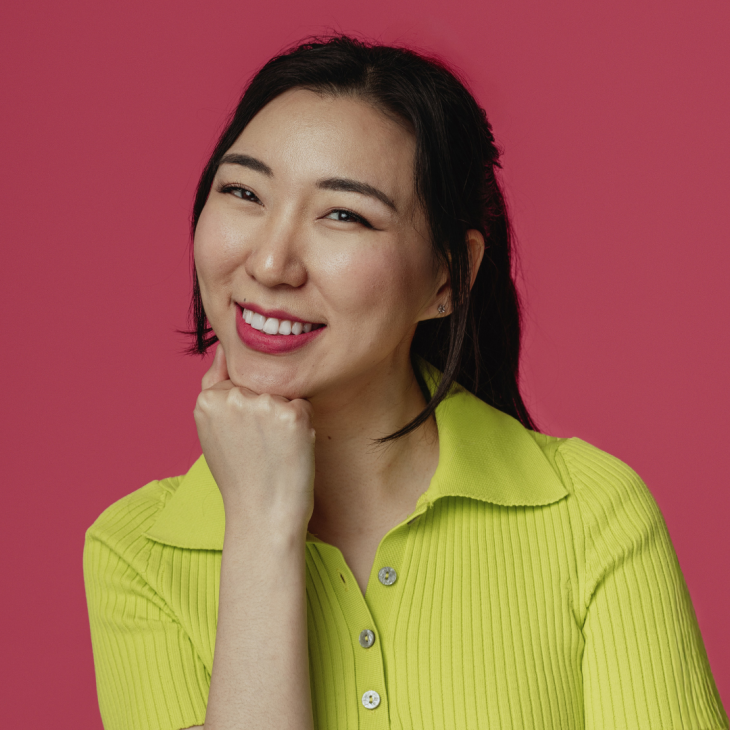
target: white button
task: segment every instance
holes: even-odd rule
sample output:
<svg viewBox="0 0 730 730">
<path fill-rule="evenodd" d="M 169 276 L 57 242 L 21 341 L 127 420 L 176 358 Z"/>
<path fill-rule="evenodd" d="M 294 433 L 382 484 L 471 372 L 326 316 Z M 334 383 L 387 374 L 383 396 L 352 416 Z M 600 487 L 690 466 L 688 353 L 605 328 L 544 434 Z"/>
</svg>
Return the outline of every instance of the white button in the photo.
<svg viewBox="0 0 730 730">
<path fill-rule="evenodd" d="M 364 629 L 359 636 L 359 641 L 360 645 L 364 648 L 368 648 L 372 646 L 374 642 L 375 636 L 373 632 L 368 629 Z"/>
<path fill-rule="evenodd" d="M 371 690 L 364 693 L 362 697 L 362 702 L 365 708 L 370 709 L 375 709 L 380 703 L 380 698 L 379 694 L 375 691 Z"/>
<path fill-rule="evenodd" d="M 390 586 L 395 582 L 397 578 L 397 574 L 395 570 L 391 567 L 384 567 L 379 570 L 378 577 L 381 583 L 386 586 Z"/>
</svg>

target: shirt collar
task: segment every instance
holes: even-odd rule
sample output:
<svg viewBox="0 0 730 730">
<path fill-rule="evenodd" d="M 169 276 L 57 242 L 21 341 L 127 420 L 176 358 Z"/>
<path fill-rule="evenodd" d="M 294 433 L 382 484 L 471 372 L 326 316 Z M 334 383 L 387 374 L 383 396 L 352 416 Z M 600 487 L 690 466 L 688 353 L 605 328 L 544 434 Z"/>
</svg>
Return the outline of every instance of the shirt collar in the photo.
<svg viewBox="0 0 730 730">
<path fill-rule="evenodd" d="M 418 501 L 417 511 L 443 497 L 454 496 L 475 499 L 506 507 L 528 506 L 533 507 L 548 505 L 563 498 L 567 491 L 528 430 L 514 418 L 488 405 L 460 387 L 456 387 L 437 408 L 435 414 L 439 436 L 439 462 L 428 489 Z M 224 507 L 221 495 L 204 457 L 200 456 L 183 478 L 154 523 L 144 535 L 156 541 L 178 547 L 192 549 L 222 550 L 225 524 Z M 313 536 L 308 534 L 307 541 L 319 541 Z"/>
</svg>

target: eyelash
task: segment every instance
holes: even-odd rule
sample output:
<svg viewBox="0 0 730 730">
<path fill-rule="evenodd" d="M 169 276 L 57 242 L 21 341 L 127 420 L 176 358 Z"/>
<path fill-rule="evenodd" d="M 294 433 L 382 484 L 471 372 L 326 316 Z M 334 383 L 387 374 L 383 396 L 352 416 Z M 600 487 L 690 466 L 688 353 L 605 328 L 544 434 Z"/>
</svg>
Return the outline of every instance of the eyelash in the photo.
<svg viewBox="0 0 730 730">
<path fill-rule="evenodd" d="M 334 213 L 344 213 L 354 219 L 358 222 L 365 227 L 371 229 L 375 228 L 362 216 L 347 209 L 334 209 L 326 215 L 331 215 Z M 347 221 L 340 221 L 343 222 L 349 222 Z"/>
<path fill-rule="evenodd" d="M 240 185 L 234 184 L 222 185 L 218 191 L 222 193 L 231 194 L 235 191 L 241 191 L 244 195 L 239 197 L 239 199 L 260 204 L 258 197 L 250 190 Z M 350 210 L 337 208 L 331 211 L 326 215 L 331 215 L 334 213 L 344 213 L 365 227 L 371 229 L 375 229 L 370 222 L 362 216 Z M 248 194 L 254 197 L 245 197 Z"/>
<path fill-rule="evenodd" d="M 219 192 L 224 193 L 233 193 L 233 191 L 240 191 L 245 194 L 247 193 L 254 197 L 249 197 L 243 196 L 238 199 L 247 200 L 253 202 L 260 203 L 260 201 L 256 195 L 250 190 L 240 185 L 234 184 L 229 184 L 227 185 L 223 185 L 219 188 Z"/>
</svg>

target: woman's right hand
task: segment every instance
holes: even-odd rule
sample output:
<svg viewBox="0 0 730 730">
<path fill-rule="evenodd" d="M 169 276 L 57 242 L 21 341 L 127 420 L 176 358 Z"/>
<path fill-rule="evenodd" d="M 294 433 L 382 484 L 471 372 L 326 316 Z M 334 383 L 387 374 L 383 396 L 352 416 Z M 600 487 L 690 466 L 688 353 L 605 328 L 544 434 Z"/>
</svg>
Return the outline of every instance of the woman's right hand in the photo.
<svg viewBox="0 0 730 730">
<path fill-rule="evenodd" d="M 223 346 L 219 344 L 210 370 L 204 376 L 194 415 L 203 452 L 224 500 L 226 523 L 220 575 L 220 587 L 215 649 L 205 724 L 206 730 L 237 727 L 258 728 L 288 727 L 309 730 L 313 727 L 309 676 L 306 595 L 306 529 L 313 510 L 314 440 L 311 405 L 303 399 L 292 400 L 239 387 L 230 380 Z"/>
<path fill-rule="evenodd" d="M 271 394 L 257 394 L 246 388 L 234 385 L 230 380 L 223 348 L 219 342 L 211 367 L 202 380 L 202 390 L 197 400 L 194 416 L 203 453 L 222 495 L 225 508 L 227 529 L 234 522 L 265 529 L 275 528 L 302 529 L 304 537 L 313 510 L 314 456 L 315 433 L 312 425 L 312 410 L 308 401 L 301 399 L 291 400 Z"/>
</svg>

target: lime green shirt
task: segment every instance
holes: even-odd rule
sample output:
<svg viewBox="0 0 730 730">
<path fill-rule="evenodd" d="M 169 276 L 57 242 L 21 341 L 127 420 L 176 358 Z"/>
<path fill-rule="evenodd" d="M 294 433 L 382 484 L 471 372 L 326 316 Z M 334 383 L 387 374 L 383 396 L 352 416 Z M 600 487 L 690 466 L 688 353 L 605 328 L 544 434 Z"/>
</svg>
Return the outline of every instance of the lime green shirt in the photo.
<svg viewBox="0 0 730 730">
<path fill-rule="evenodd" d="M 661 514 L 642 480 L 626 464 L 577 438 L 561 439 L 536 433 L 464 391 L 457 391 L 436 409 L 440 454 L 437 470 L 411 516 L 387 533 L 379 545 L 364 597 L 340 550 L 308 534 L 306 548 L 309 657 L 315 728 L 319 730 L 390 729 L 407 730 L 566 730 L 591 729 L 676 730 L 728 728 L 728 721 L 715 686 L 690 598 Z M 174 730 L 204 723 L 213 660 L 224 527 L 223 499 L 202 456 L 185 476 L 151 482 L 109 507 L 86 533 L 84 569 L 100 709 L 106 730 Z"/>
</svg>

